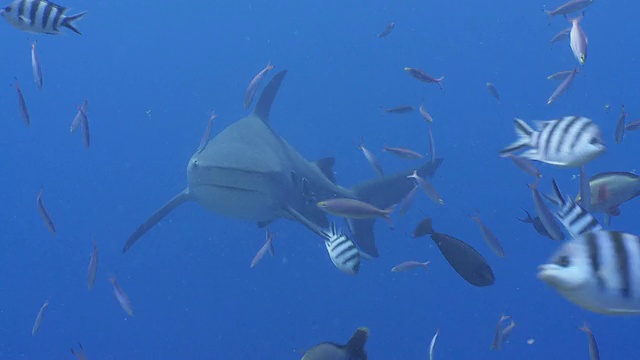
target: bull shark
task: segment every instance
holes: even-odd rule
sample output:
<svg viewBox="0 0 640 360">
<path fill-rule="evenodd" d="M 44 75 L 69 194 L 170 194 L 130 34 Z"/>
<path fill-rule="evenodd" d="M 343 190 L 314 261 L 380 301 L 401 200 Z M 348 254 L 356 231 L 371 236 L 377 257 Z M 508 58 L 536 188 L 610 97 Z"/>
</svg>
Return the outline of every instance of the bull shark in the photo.
<svg viewBox="0 0 640 360">
<path fill-rule="evenodd" d="M 186 202 L 195 202 L 214 213 L 232 218 L 256 222 L 261 228 L 280 218 L 284 218 L 299 222 L 318 236 L 324 237 L 329 224 L 325 213 L 316 206 L 318 201 L 334 198 L 352 198 L 367 202 L 380 208 L 386 208 L 401 201 L 414 187 L 413 180 L 406 177 L 416 170 L 421 177 L 432 177 L 443 159 L 427 163 L 418 168 L 360 184 L 351 189 L 337 185 L 333 170 L 335 159 L 330 157 L 314 162 L 308 161 L 272 129 L 269 118 L 271 107 L 286 72 L 284 69 L 276 74 L 265 87 L 252 113 L 227 127 L 193 154 L 187 165 L 188 185 L 141 224 L 129 238 L 121 252 L 126 252 L 148 231 L 174 209 Z M 379 256 L 375 243 L 373 218 L 347 221 L 351 233 L 363 256 L 371 258 Z"/>
</svg>

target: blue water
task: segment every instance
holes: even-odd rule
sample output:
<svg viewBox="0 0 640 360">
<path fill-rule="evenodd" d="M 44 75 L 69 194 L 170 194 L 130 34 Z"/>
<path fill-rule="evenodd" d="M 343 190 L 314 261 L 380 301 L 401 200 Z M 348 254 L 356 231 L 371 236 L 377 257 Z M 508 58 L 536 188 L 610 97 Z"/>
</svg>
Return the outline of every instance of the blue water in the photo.
<svg viewBox="0 0 640 360">
<path fill-rule="evenodd" d="M 589 38 L 589 54 L 583 73 L 555 104 L 544 105 L 555 86 L 545 76 L 577 65 L 567 43 L 550 46 L 549 39 L 568 24 L 558 16 L 549 27 L 541 2 L 402 1 L 242 2 L 189 0 L 176 3 L 124 2 L 89 2 L 69 0 L 70 13 L 85 10 L 90 14 L 78 23 L 82 37 L 67 31 L 58 36 L 32 35 L 16 30 L 1 20 L 2 44 L 0 76 L 7 84 L 0 92 L 1 209 L 0 266 L 0 359 L 73 359 L 68 349 L 81 341 L 90 359 L 299 359 L 305 350 L 322 341 L 345 343 L 358 326 L 368 326 L 371 334 L 366 347 L 371 359 L 426 359 L 431 336 L 440 329 L 435 352 L 438 359 L 503 359 L 588 358 L 586 336 L 576 328 L 587 321 L 597 337 L 603 359 L 638 358 L 637 319 L 610 317 L 589 313 L 568 302 L 535 277 L 536 269 L 559 246 L 516 220 L 522 206 L 532 211 L 529 178 L 496 152 L 515 139 L 511 118 L 548 119 L 573 114 L 591 117 L 600 125 L 609 146 L 606 154 L 588 165 L 587 172 L 630 171 L 638 166 L 639 134 L 629 134 L 621 146 L 613 143 L 613 131 L 621 103 L 637 118 L 638 50 L 635 21 L 640 5 L 633 1 L 597 2 L 589 8 L 582 25 Z M 130 233 L 156 209 L 186 186 L 186 163 L 198 145 L 211 110 L 217 113 L 212 135 L 247 114 L 242 107 L 246 84 L 268 62 L 289 71 L 272 110 L 272 127 L 309 160 L 335 155 L 338 184 L 351 186 L 376 176 L 354 144 L 360 140 L 379 156 L 387 173 L 412 166 L 380 151 L 384 142 L 428 152 L 427 124 L 416 114 L 380 117 L 380 108 L 408 103 L 418 106 L 422 98 L 432 115 L 437 154 L 445 159 L 433 182 L 447 204 L 439 208 L 421 193 L 408 216 L 393 215 L 396 231 L 379 221 L 376 227 L 380 258 L 364 262 L 357 277 L 346 276 L 333 266 L 321 241 L 300 225 L 283 219 L 274 224 L 276 257 L 265 257 L 254 270 L 248 267 L 265 234 L 254 224 L 217 216 L 192 203 L 179 207 L 123 256 L 120 250 Z M 423 217 L 421 210 L 433 217 L 435 229 L 467 241 L 484 255 L 497 274 L 494 287 L 472 288 L 450 268 L 431 240 L 405 237 Z M 88 98 L 93 146 L 86 152 L 79 133 L 69 134 L 70 123 L 83 99 Z M 500 353 L 489 350 L 496 321 L 503 312 L 512 316 L 518 326 Z M 576 170 L 539 166 L 546 177 L 540 187 L 546 192 L 553 176 L 565 192 L 577 192 Z M 476 225 L 465 215 L 476 211 L 501 240 L 507 257 L 499 259 L 484 242 Z M 639 200 L 625 205 L 612 227 L 638 234 Z M 87 292 L 86 271 L 91 250 L 90 233 L 98 243 L 101 259 L 96 287 Z M 133 303 L 136 315 L 129 319 L 117 303 L 107 277 L 115 274 Z M 443 91 L 410 78 L 402 69 L 407 66 L 422 68 L 435 76 L 445 75 Z M 36 39 L 44 74 L 44 89 L 36 89 L 31 75 L 30 42 Z M 34 201 L 42 185 L 45 203 L 59 230 L 54 238 L 40 220 Z M 29 129 L 20 121 L 15 90 L 7 85 L 19 78 L 33 122 Z M 391 274 L 391 267 L 405 260 L 431 260 L 429 270 Z M 40 333 L 31 336 L 31 327 L 42 302 L 51 299 Z M 502 97 L 499 105 L 487 92 L 485 82 L 494 82 Z M 374 36 L 393 20 L 397 27 L 387 39 Z"/>
</svg>

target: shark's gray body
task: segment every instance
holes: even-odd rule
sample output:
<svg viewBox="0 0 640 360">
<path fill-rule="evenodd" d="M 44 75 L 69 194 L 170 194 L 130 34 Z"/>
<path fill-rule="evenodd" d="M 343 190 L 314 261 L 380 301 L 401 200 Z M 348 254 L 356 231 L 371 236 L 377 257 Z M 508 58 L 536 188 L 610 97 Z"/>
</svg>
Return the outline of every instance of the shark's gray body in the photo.
<svg viewBox="0 0 640 360">
<path fill-rule="evenodd" d="M 280 218 L 286 218 L 300 222 L 316 234 L 322 236 L 321 229 L 329 226 L 326 216 L 315 204 L 319 201 L 335 197 L 357 198 L 379 207 L 387 207 L 400 201 L 413 187 L 413 180 L 405 178 L 411 171 L 377 180 L 349 189 L 336 185 L 332 169 L 334 158 L 326 158 L 316 162 L 309 162 L 272 130 L 269 124 L 269 114 L 271 106 L 286 71 L 280 71 L 266 86 L 252 114 L 230 125 L 192 156 L 187 166 L 188 186 L 155 213 L 132 234 L 123 249 L 124 253 L 143 235 L 174 208 L 187 201 L 194 201 L 212 212 L 229 217 L 251 221 L 263 226 Z M 352 234 L 360 248 L 365 254 L 374 257 L 378 255 L 374 242 L 373 220 L 358 220 L 349 222 Z M 441 161 L 440 159 L 433 164 L 427 164 L 418 169 L 420 176 L 432 176 Z"/>
</svg>

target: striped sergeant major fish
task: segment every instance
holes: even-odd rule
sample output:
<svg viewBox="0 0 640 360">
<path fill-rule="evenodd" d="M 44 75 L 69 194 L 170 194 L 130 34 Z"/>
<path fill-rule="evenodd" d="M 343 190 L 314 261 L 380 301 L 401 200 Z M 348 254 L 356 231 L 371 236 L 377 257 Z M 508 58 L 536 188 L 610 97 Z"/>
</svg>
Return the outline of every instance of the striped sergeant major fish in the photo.
<svg viewBox="0 0 640 360">
<path fill-rule="evenodd" d="M 538 130 L 534 130 L 521 119 L 515 118 L 515 130 L 518 136 L 517 140 L 500 151 L 500 156 L 505 157 L 514 152 L 530 148 L 519 156 L 529 159 L 564 167 L 579 167 L 596 158 L 604 152 L 605 148 L 599 127 L 590 119 L 582 116 L 566 116 L 560 119 L 535 122 Z"/>
<path fill-rule="evenodd" d="M 356 275 L 359 270 L 361 258 L 359 251 L 352 240 L 351 240 L 343 233 L 337 230 L 335 223 L 332 222 L 328 230 L 323 230 L 323 236 L 325 239 L 325 244 L 331 260 L 336 267 L 343 272 L 352 275 Z"/>
<path fill-rule="evenodd" d="M 18 29 L 28 32 L 55 35 L 60 34 L 60 26 L 65 27 L 78 34 L 81 34 L 74 23 L 86 15 L 88 12 L 83 12 L 69 16 L 65 15 L 67 8 L 61 6 L 45 0 L 14 0 L 11 4 L 0 10 L 0 14 L 13 26 Z"/>
<path fill-rule="evenodd" d="M 598 222 L 593 215 L 586 210 L 580 205 L 575 202 L 569 197 L 563 198 L 555 179 L 552 179 L 552 183 L 553 195 L 545 195 L 546 198 L 553 203 L 558 206 L 558 210 L 555 214 L 558 219 L 573 238 L 581 236 L 589 232 L 603 230 L 602 226 Z"/>
<path fill-rule="evenodd" d="M 601 230 L 588 233 L 564 243 L 550 259 L 547 264 L 539 266 L 537 277 L 552 287 L 568 300 L 590 311 L 607 315 L 640 315 L 640 237 L 631 234 L 614 231 Z"/>
</svg>

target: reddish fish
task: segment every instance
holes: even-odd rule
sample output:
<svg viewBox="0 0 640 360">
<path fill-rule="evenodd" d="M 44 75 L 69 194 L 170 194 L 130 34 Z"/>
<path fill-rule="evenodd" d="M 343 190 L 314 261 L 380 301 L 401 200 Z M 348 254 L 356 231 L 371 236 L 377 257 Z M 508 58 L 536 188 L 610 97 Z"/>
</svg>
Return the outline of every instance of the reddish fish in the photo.
<svg viewBox="0 0 640 360">
<path fill-rule="evenodd" d="M 120 286 L 117 281 L 116 277 L 110 277 L 109 282 L 113 285 L 114 293 L 119 303 L 122 308 L 129 316 L 133 317 L 134 313 L 131 302 L 127 295 Z"/>
<path fill-rule="evenodd" d="M 441 90 L 443 89 L 442 83 L 444 76 L 438 77 L 440 78 L 435 78 L 420 69 L 408 67 L 405 67 L 404 70 L 412 77 L 422 82 L 427 83 L 437 83 Z"/>
<path fill-rule="evenodd" d="M 412 160 L 422 159 L 424 156 L 412 150 L 404 148 L 392 147 L 388 147 L 385 143 L 382 150 L 382 151 L 387 152 L 400 158 Z"/>
<path fill-rule="evenodd" d="M 38 211 L 45 225 L 50 232 L 55 236 L 56 234 L 56 228 L 54 223 L 49 213 L 45 207 L 42 200 L 43 190 L 44 189 L 40 189 L 40 192 L 38 193 L 37 200 L 37 205 Z"/>
<path fill-rule="evenodd" d="M 212 123 L 216 116 L 215 113 L 212 113 L 209 119 L 208 124 L 202 137 L 201 140 L 200 144 L 195 153 L 199 153 L 203 151 L 209 141 L 212 129 Z"/>
<path fill-rule="evenodd" d="M 444 205 L 444 202 L 433 185 L 423 178 L 419 176 L 415 170 L 412 175 L 407 176 L 407 178 L 413 178 L 416 182 L 418 186 L 420 186 L 425 193 L 431 200 L 440 205 Z"/>
<path fill-rule="evenodd" d="M 587 336 L 588 340 L 590 357 L 590 360 L 598 360 L 600 359 L 598 346 L 594 335 L 590 328 L 587 326 L 586 321 L 583 326 L 579 328 L 579 330 L 585 332 Z"/>
<path fill-rule="evenodd" d="M 270 70 L 275 67 L 269 62 L 267 66 L 254 76 L 247 88 L 245 93 L 244 104 L 244 108 L 247 109 L 251 104 L 261 82 L 265 76 Z"/>
<path fill-rule="evenodd" d="M 98 267 L 98 253 L 97 244 L 93 236 L 90 236 L 93 243 L 93 250 L 91 255 L 90 262 L 88 268 L 88 289 L 91 290 L 95 283 Z"/>
<path fill-rule="evenodd" d="M 508 320 L 512 317 L 511 316 L 507 316 L 503 314 L 500 318 L 496 325 L 494 335 L 494 339 L 490 347 L 491 350 L 500 350 L 502 345 L 503 339 L 502 325 L 504 321 Z"/>
<path fill-rule="evenodd" d="M 26 124 L 29 128 L 31 123 L 29 114 L 25 99 L 22 92 L 18 82 L 17 79 L 14 87 L 15 87 L 16 90 L 18 95 L 18 99 L 20 115 L 25 124 Z"/>
<path fill-rule="evenodd" d="M 273 242 L 273 238 L 278 234 L 272 234 L 270 231 L 268 227 L 266 229 L 266 239 L 265 243 L 255 256 L 252 261 L 250 267 L 251 268 L 255 267 L 255 266 L 264 256 L 267 252 L 270 252 L 272 256 L 274 255 Z"/>
<path fill-rule="evenodd" d="M 640 120 L 635 120 L 631 121 L 625 125 L 625 130 L 628 131 L 635 131 L 640 130 Z"/>
<path fill-rule="evenodd" d="M 493 97 L 497 99 L 497 100 L 499 104 L 500 98 L 500 97 L 497 89 L 493 83 L 488 82 L 487 81 L 486 86 L 489 92 Z"/>
</svg>

